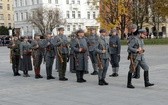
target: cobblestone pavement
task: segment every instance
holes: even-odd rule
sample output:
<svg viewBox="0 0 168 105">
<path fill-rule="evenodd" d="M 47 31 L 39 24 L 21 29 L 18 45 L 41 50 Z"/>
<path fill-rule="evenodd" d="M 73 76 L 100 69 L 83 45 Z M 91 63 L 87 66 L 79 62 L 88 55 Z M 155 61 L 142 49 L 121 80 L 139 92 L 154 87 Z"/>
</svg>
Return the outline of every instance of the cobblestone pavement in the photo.
<svg viewBox="0 0 168 105">
<path fill-rule="evenodd" d="M 164 46 L 146 46 L 146 60 L 150 67 L 150 81 L 156 84 L 154 87 L 144 88 L 143 73 L 141 69 L 141 78 L 138 80 L 133 80 L 133 85 L 137 88 L 131 89 L 126 88 L 127 76 L 129 61 L 125 58 L 127 58 L 126 46 L 122 46 L 121 59 L 120 66 L 119 77 L 115 78 L 110 78 L 109 76 L 112 71 L 110 65 L 107 75 L 107 80 L 110 84 L 107 86 L 98 86 L 97 80 L 98 76 L 93 76 L 88 74 L 83 77 L 88 81 L 82 84 L 76 83 L 76 75 L 69 72 L 69 65 L 67 69 L 67 74 L 66 74 L 70 81 L 62 82 L 58 80 L 58 73 L 53 69 L 53 75 L 57 78 L 54 80 L 46 80 L 45 71 L 45 67 L 46 66 L 42 65 L 42 72 L 41 74 L 45 77 L 42 79 L 34 79 L 34 71 L 29 72 L 31 77 L 25 79 L 23 76 L 17 77 L 12 76 L 11 64 L 9 62 L 9 50 L 5 47 L 0 47 L 0 105 L 167 105 L 168 101 L 168 46 Z M 89 70 L 91 73 L 92 69 L 91 64 L 89 62 Z"/>
</svg>

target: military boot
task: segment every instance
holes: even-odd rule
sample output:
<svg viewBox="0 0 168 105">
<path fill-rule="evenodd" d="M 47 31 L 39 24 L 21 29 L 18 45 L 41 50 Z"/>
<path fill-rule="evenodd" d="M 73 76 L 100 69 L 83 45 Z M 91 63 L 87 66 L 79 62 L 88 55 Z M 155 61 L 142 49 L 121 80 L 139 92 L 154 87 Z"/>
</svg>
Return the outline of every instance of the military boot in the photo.
<svg viewBox="0 0 168 105">
<path fill-rule="evenodd" d="M 84 72 L 85 71 L 80 71 L 81 80 L 82 82 L 86 82 L 87 81 L 83 78 Z"/>
<path fill-rule="evenodd" d="M 108 83 L 104 80 L 106 79 L 102 79 L 102 81 L 104 85 L 108 85 Z"/>
<path fill-rule="evenodd" d="M 140 67 L 138 66 L 137 65 L 136 70 L 133 75 L 133 78 L 138 79 L 140 78 Z"/>
<path fill-rule="evenodd" d="M 128 77 L 127 84 L 127 88 L 133 88 L 131 89 L 136 88 L 132 85 L 131 80 L 132 82 L 132 73 L 128 72 Z"/>
<path fill-rule="evenodd" d="M 149 80 L 149 75 L 148 71 L 144 71 L 144 77 L 145 87 L 154 86 L 154 84 L 150 83 Z"/>
<path fill-rule="evenodd" d="M 80 72 L 80 71 L 77 70 L 76 72 L 77 80 L 78 83 L 82 83 Z"/>
<path fill-rule="evenodd" d="M 102 79 L 99 79 L 98 85 L 103 86 L 104 84 Z"/>
</svg>

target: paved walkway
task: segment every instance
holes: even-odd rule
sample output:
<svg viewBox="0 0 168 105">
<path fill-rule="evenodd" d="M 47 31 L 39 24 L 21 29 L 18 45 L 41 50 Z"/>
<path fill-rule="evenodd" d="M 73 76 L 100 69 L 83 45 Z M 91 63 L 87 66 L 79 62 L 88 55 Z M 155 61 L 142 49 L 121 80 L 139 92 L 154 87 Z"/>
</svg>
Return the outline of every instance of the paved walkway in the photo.
<svg viewBox="0 0 168 105">
<path fill-rule="evenodd" d="M 108 72 L 107 79 L 108 83 L 109 81 L 109 86 L 97 86 L 97 76 L 92 76 L 89 74 L 85 75 L 85 79 L 87 79 L 87 83 L 80 84 L 75 82 L 76 80 L 76 75 L 69 72 L 68 68 L 67 76 L 70 80 L 65 82 L 58 81 L 58 74 L 54 69 L 53 74 L 56 78 L 55 80 L 49 80 L 51 81 L 46 80 L 45 72 L 45 65 L 42 66 L 42 74 L 45 78 L 36 80 L 34 77 L 34 71 L 30 72 L 31 77 L 27 78 L 22 77 L 13 77 L 12 74 L 11 65 L 9 62 L 9 49 L 4 47 L 0 47 L 0 105 L 168 105 L 168 46 L 146 46 L 146 59 L 150 67 L 150 81 L 156 84 L 155 87 L 145 88 L 143 82 L 143 73 L 141 70 L 141 79 L 137 80 L 133 80 L 133 83 L 136 88 L 134 89 L 127 89 L 126 86 L 128 67 L 129 61 L 126 60 L 127 57 L 126 46 L 123 46 L 122 49 L 120 66 L 119 77 L 115 78 L 110 78 L 108 75 L 111 74 L 111 68 L 110 66 Z M 91 63 L 89 66 L 90 73 L 92 70 Z"/>
</svg>

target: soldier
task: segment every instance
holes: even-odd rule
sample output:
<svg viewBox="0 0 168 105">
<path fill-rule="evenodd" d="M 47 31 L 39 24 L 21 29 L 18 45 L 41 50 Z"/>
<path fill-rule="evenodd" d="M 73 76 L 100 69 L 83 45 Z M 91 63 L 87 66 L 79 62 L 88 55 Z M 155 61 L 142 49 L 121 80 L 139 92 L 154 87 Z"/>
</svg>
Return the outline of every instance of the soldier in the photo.
<svg viewBox="0 0 168 105">
<path fill-rule="evenodd" d="M 88 60 L 88 50 L 86 38 L 84 36 L 84 31 L 80 29 L 77 31 L 77 38 L 75 39 L 73 44 L 72 45 L 72 50 L 74 51 L 75 65 L 76 70 L 77 82 L 80 83 L 86 82 L 86 81 L 83 77 L 85 71 L 87 71 L 88 67 L 88 62 L 87 64 Z"/>
<path fill-rule="evenodd" d="M 138 33 L 137 25 L 133 24 L 129 27 L 131 32 L 130 34 L 129 32 L 128 43 L 129 44 L 132 39 L 139 34 Z M 137 65 L 136 70 L 133 75 L 133 78 L 138 79 L 140 78 L 140 67 L 141 66 Z M 129 51 L 127 52 L 129 53 Z M 129 54 L 127 55 L 129 56 Z"/>
<path fill-rule="evenodd" d="M 28 71 L 32 71 L 32 67 L 31 54 L 32 52 L 31 45 L 28 41 L 28 37 L 24 36 L 26 37 L 23 37 L 23 42 L 21 42 L 20 47 L 20 55 L 21 55 L 20 59 L 20 63 L 19 66 L 21 67 L 19 67 L 22 72 L 23 70 L 24 75 L 22 76 L 26 77 L 30 77 L 30 74 L 29 76 Z"/>
<path fill-rule="evenodd" d="M 89 54 L 92 64 L 94 71 L 90 74 L 93 75 L 97 75 L 98 74 L 97 70 L 98 72 L 98 68 L 96 56 L 95 49 L 98 43 L 97 42 L 99 37 L 98 36 L 96 33 L 96 29 L 94 28 L 89 29 L 91 30 L 91 34 L 92 35 L 88 36 L 87 40 L 89 52 Z"/>
<path fill-rule="evenodd" d="M 146 30 L 142 29 L 139 30 L 139 35 L 138 35 L 132 39 L 128 45 L 128 50 L 130 53 L 130 69 L 128 73 L 128 77 L 127 88 L 135 88 L 132 84 L 131 82 L 132 78 L 132 73 L 134 72 L 137 65 L 141 65 L 140 66 L 144 71 L 144 81 L 145 87 L 151 86 L 155 85 L 149 82 L 149 73 L 148 75 L 149 68 L 147 64 L 146 63 L 144 56 L 144 52 L 145 50 L 143 48 L 144 44 L 143 39 L 146 38 L 146 34 L 145 36 Z"/>
<path fill-rule="evenodd" d="M 20 76 L 19 71 L 18 73 L 19 69 L 19 64 L 20 54 L 20 50 L 19 45 L 20 47 L 20 42 L 17 36 L 15 35 L 14 34 L 13 38 L 9 44 L 8 47 L 8 48 L 12 49 L 10 50 L 11 52 L 10 53 L 10 57 L 12 65 L 13 72 L 14 76 Z"/>
<path fill-rule="evenodd" d="M 54 36 L 53 44 L 54 42 L 54 46 L 56 46 L 58 61 L 58 65 L 59 79 L 61 81 L 66 81 L 69 79 L 65 77 L 66 70 L 67 64 L 67 60 L 69 55 L 68 42 L 66 35 L 64 35 L 64 28 L 60 27 L 59 29 L 58 27 L 58 34 L 55 38 Z"/>
<path fill-rule="evenodd" d="M 110 74 L 110 77 L 117 77 L 118 76 L 119 66 L 120 56 L 121 46 L 119 37 L 117 36 L 117 32 L 114 28 L 112 31 L 111 29 L 111 34 L 109 43 L 110 49 L 110 55 L 111 59 L 112 71 L 113 72 L 111 76 Z"/>
<path fill-rule="evenodd" d="M 43 53 L 44 49 L 41 47 L 40 43 L 41 39 L 40 41 L 40 35 L 36 34 L 35 37 L 35 39 L 31 42 L 31 46 L 33 51 L 32 52 L 33 62 L 35 74 L 35 77 L 36 79 L 43 78 L 40 74 L 40 68 L 42 61 L 43 57 Z"/>
<path fill-rule="evenodd" d="M 55 51 L 54 46 L 52 42 L 52 38 L 51 33 L 47 33 L 49 34 L 46 34 L 46 39 L 43 40 L 40 45 L 42 45 L 43 48 L 45 48 L 45 52 L 44 55 L 46 64 L 46 68 L 47 80 L 54 79 L 56 78 L 52 76 L 52 68 L 55 56 Z"/>
<path fill-rule="evenodd" d="M 107 70 L 108 70 L 109 62 L 109 56 L 110 58 L 109 49 L 109 41 L 106 41 L 106 37 L 108 37 L 106 33 L 106 30 L 104 29 L 102 29 L 98 32 L 100 32 L 100 37 L 98 41 L 99 44 L 97 46 L 95 50 L 98 54 L 97 53 L 97 58 L 99 70 L 98 78 L 99 80 L 98 85 L 107 85 L 109 84 L 105 81 Z"/>
</svg>

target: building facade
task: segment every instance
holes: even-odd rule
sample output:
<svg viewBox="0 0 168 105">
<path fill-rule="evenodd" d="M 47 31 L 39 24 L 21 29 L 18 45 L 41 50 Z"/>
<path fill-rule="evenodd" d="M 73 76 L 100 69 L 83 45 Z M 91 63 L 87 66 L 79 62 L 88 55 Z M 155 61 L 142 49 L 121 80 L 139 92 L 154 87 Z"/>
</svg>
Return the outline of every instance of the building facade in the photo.
<svg viewBox="0 0 168 105">
<path fill-rule="evenodd" d="M 15 26 L 14 25 L 14 21 L 13 14 L 14 16 L 13 4 L 13 0 L 0 0 L 0 26 L 11 27 Z"/>
<path fill-rule="evenodd" d="M 14 0 L 14 7 L 15 11 L 14 15 L 15 23 L 15 28 L 19 30 L 21 35 L 25 35 L 32 36 L 32 30 L 36 30 L 33 33 L 39 33 L 38 28 L 33 26 L 27 22 L 28 16 L 31 12 L 34 9 L 40 7 L 58 8 L 61 12 L 62 17 L 66 20 L 66 24 L 64 26 L 66 35 L 69 35 L 76 30 L 80 28 L 86 30 L 88 26 L 89 27 L 99 27 L 100 25 L 96 20 L 97 17 L 99 13 L 99 11 L 100 10 L 91 8 L 91 4 L 88 1 L 90 0 Z M 57 32 L 55 28 L 53 31 L 54 34 L 57 34 Z"/>
</svg>

